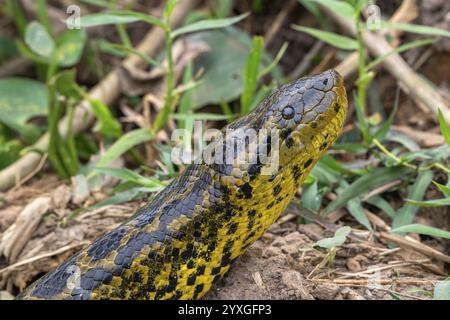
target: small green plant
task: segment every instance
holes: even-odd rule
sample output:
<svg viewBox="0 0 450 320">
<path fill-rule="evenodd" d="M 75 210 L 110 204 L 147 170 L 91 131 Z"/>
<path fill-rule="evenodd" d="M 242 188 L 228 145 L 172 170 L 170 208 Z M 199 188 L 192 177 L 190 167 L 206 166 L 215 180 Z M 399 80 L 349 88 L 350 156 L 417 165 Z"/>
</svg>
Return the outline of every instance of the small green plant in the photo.
<svg viewBox="0 0 450 320">
<path fill-rule="evenodd" d="M 326 253 L 320 263 L 318 263 L 310 273 L 308 277 L 309 278 L 318 270 L 326 266 L 330 268 L 333 264 L 338 248 L 343 245 L 351 231 L 351 227 L 345 226 L 336 230 L 334 236 L 329 238 L 325 238 L 318 241 L 300 250 L 300 251 L 305 252 L 313 250 L 317 250 L 316 247 L 326 249 Z"/>
</svg>

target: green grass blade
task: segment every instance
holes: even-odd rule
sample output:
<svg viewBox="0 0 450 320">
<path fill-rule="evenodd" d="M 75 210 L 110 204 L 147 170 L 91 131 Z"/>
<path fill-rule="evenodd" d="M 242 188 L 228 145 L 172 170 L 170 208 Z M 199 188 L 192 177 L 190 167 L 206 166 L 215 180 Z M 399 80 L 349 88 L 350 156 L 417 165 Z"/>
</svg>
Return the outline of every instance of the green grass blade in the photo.
<svg viewBox="0 0 450 320">
<path fill-rule="evenodd" d="M 450 198 L 445 198 L 441 199 L 431 200 L 423 201 L 419 201 L 408 199 L 407 200 L 408 203 L 412 205 L 424 207 L 433 207 L 450 206 Z"/>
<path fill-rule="evenodd" d="M 436 237 L 447 238 L 445 239 L 450 239 L 450 232 L 440 229 L 420 224 L 408 224 L 410 225 L 406 225 L 393 229 L 392 232 L 395 233 L 414 233 Z"/>
<path fill-rule="evenodd" d="M 436 38 L 430 38 L 428 39 L 423 39 L 410 42 L 400 46 L 389 52 L 379 57 L 371 62 L 366 66 L 366 70 L 368 70 L 372 69 L 379 64 L 385 60 L 385 59 L 393 54 L 397 53 L 401 53 L 415 48 L 432 44 L 436 42 Z"/>
<path fill-rule="evenodd" d="M 433 180 L 433 184 L 434 184 L 439 188 L 441 192 L 450 197 L 450 187 L 440 184 L 434 181 Z"/>
<path fill-rule="evenodd" d="M 360 199 L 359 198 L 355 198 L 348 201 L 347 206 L 347 208 L 351 215 L 362 225 L 370 231 L 374 231 L 373 230 L 367 216 L 365 212 Z"/>
<path fill-rule="evenodd" d="M 352 199 L 360 196 L 367 192 L 387 183 L 391 181 L 395 180 L 408 174 L 411 170 L 407 168 L 403 167 L 390 167 L 384 168 L 377 169 L 367 174 L 362 176 L 356 180 L 347 188 L 341 193 L 339 195 L 337 199 L 332 201 L 323 211 L 323 215 L 329 214 L 346 205 L 348 201 Z"/>
<path fill-rule="evenodd" d="M 450 147 L 450 126 L 447 122 L 441 110 L 439 108 L 438 111 L 438 118 L 442 135 L 443 135 L 446 142 L 449 147 Z"/>
<path fill-rule="evenodd" d="M 393 122 L 398 109 L 399 102 L 400 90 L 401 89 L 397 88 L 393 109 L 387 120 L 383 122 L 383 123 L 373 136 L 373 138 L 380 140 L 378 141 L 383 141 L 391 126 Z"/>
<path fill-rule="evenodd" d="M 247 17 L 250 13 L 246 13 L 235 17 L 218 19 L 214 19 L 204 20 L 192 23 L 193 24 L 186 25 L 175 30 L 171 34 L 172 38 L 175 38 L 181 35 L 188 33 L 196 32 L 206 30 L 222 28 L 232 25 L 242 20 Z"/>
<path fill-rule="evenodd" d="M 394 209 L 390 204 L 390 203 L 380 196 L 374 196 L 365 201 L 381 210 L 391 218 L 395 215 L 396 211 Z"/>
<path fill-rule="evenodd" d="M 264 47 L 264 38 L 260 36 L 255 36 L 253 39 L 253 44 L 246 62 L 244 69 L 243 78 L 244 82 L 244 86 L 240 101 L 241 103 L 241 116 L 248 113 L 251 102 L 256 90 L 259 69 L 261 57 Z"/>
<path fill-rule="evenodd" d="M 105 167 L 109 165 L 112 161 L 116 159 L 129 150 L 133 147 L 141 143 L 149 141 L 154 138 L 152 133 L 147 129 L 143 128 L 131 131 L 124 135 L 119 138 L 105 153 L 97 164 L 97 167 Z"/>
<path fill-rule="evenodd" d="M 295 30 L 306 33 L 333 46 L 345 50 L 358 50 L 358 45 L 357 41 L 351 38 L 339 35 L 335 33 L 329 32 L 307 27 L 296 25 L 290 25 Z"/>
<path fill-rule="evenodd" d="M 340 15 L 349 19 L 354 20 L 355 16 L 355 9 L 348 3 L 344 1 L 330 0 L 307 0 L 303 2 L 315 2 L 323 5 L 327 7 L 333 11 L 334 12 Z"/>
<path fill-rule="evenodd" d="M 433 174 L 431 170 L 420 172 L 416 179 L 416 180 L 409 190 L 408 195 L 408 199 L 419 201 L 423 198 L 425 192 L 432 180 Z M 394 216 L 392 225 L 394 229 L 395 228 L 405 225 L 410 224 L 415 216 L 419 208 L 407 202 L 402 208 L 400 208 Z"/>
<path fill-rule="evenodd" d="M 124 24 L 133 23 L 138 21 L 142 21 L 165 29 L 165 24 L 160 20 L 154 17 L 138 12 L 125 10 L 123 11 L 113 11 L 102 13 L 97 13 L 89 15 L 85 15 L 81 17 L 80 22 L 81 27 L 87 28 L 88 27 L 100 26 L 114 24 Z"/>
<path fill-rule="evenodd" d="M 450 37 L 450 32 L 443 29 L 422 25 L 403 23 L 394 22 L 382 20 L 381 23 L 381 28 L 384 29 L 395 30 L 399 30 L 411 33 L 430 35 L 435 36 L 439 36 Z"/>
</svg>

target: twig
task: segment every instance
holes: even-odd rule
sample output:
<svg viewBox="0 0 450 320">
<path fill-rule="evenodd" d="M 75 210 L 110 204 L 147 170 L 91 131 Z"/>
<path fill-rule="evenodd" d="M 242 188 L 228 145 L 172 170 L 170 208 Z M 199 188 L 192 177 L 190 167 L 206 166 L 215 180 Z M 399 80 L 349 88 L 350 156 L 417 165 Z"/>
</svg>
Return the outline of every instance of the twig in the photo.
<svg viewBox="0 0 450 320">
<path fill-rule="evenodd" d="M 41 158 L 41 154 L 34 152 L 30 152 L 14 163 L 0 172 L 0 190 L 6 190 L 13 186 L 17 176 L 21 177 L 26 175 L 35 169 Z M 90 90 L 89 95 L 92 99 L 100 100 L 108 105 L 113 103 L 120 95 L 118 68 L 111 72 L 98 84 Z M 75 111 L 73 127 L 73 132 L 78 133 L 87 129 L 94 119 L 94 115 L 88 102 L 84 100 L 76 107 Z M 154 55 L 161 46 L 164 40 L 164 31 L 159 28 L 154 28 L 148 32 L 144 39 L 137 48 L 137 50 L 148 55 Z M 180 25 L 184 18 L 198 2 L 198 0 L 181 0 L 175 8 L 171 21 L 174 27 Z M 49 135 L 45 134 L 31 147 L 44 152 L 48 149 Z M 138 57 L 133 55 L 125 60 L 123 64 L 126 67 L 139 67 L 145 63 Z M 63 137 L 67 134 L 68 122 L 67 116 L 60 121 L 59 129 Z"/>
<path fill-rule="evenodd" d="M 84 241 L 76 244 L 68 245 L 67 245 L 58 249 L 54 251 L 42 254 L 32 257 L 23 260 L 8 266 L 2 269 L 0 269 L 0 275 L 4 273 L 15 269 L 24 265 L 30 264 L 36 261 L 49 257 L 57 255 L 78 247 L 86 245 L 90 243 L 89 241 Z"/>
<path fill-rule="evenodd" d="M 280 29 L 285 21 L 287 16 L 297 3 L 297 1 L 293 0 L 291 0 L 283 9 L 277 16 L 273 22 L 272 22 L 270 27 L 268 31 L 265 34 L 264 38 L 265 46 L 268 47 L 277 33 Z"/>
<path fill-rule="evenodd" d="M 384 232 L 375 233 L 376 236 L 385 240 L 398 244 L 399 246 L 419 252 L 429 257 L 445 262 L 450 264 L 450 256 L 446 255 L 443 253 L 435 249 L 421 243 L 410 241 L 412 240 L 397 235 Z"/>
<path fill-rule="evenodd" d="M 25 177 L 21 180 L 16 182 L 15 186 L 10 190 L 13 191 L 17 189 L 36 175 L 44 166 L 48 157 L 48 153 L 45 153 L 44 156 L 42 156 L 38 164 L 35 169 L 31 172 Z"/>
<path fill-rule="evenodd" d="M 302 75 L 306 73 L 306 71 L 310 66 L 313 59 L 320 51 L 323 47 L 324 46 L 324 42 L 320 41 L 316 41 L 315 43 L 303 58 L 299 65 L 289 74 L 289 78 L 292 79 L 296 79 Z"/>
<path fill-rule="evenodd" d="M 345 285 L 349 286 L 356 285 L 362 286 L 379 285 L 390 285 L 394 284 L 405 285 L 415 285 L 434 284 L 439 281 L 435 280 L 428 280 L 406 279 L 376 279 L 376 282 L 372 279 L 313 279 L 310 281 L 325 283 L 331 283 L 339 285 Z"/>
</svg>

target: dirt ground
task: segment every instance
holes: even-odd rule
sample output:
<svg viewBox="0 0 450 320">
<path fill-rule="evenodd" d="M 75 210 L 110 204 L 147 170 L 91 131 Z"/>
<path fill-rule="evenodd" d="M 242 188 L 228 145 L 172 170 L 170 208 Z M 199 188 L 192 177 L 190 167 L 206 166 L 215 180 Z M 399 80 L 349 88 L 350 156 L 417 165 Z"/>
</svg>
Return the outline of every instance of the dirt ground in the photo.
<svg viewBox="0 0 450 320">
<path fill-rule="evenodd" d="M 206 295 L 205 299 L 430 299 L 435 283 L 445 278 L 447 274 L 443 263 L 434 261 L 416 252 L 395 247 L 391 248 L 374 233 L 354 228 L 346 243 L 338 249 L 332 264 L 326 264 L 327 251 L 313 248 L 312 244 L 323 237 L 331 237 L 338 226 L 332 223 L 320 223 L 299 224 L 294 209 L 288 208 L 287 212 L 240 258 L 236 261 L 228 274 Z M 63 184 L 51 175 L 2 195 L 3 202 L 0 206 L 0 250 L 2 254 L 0 261 L 0 291 L 6 291 L 14 295 L 45 273 L 52 270 L 65 259 L 98 236 L 114 228 L 131 215 L 142 202 L 110 206 L 77 214 L 71 185 Z M 24 216 L 25 208 L 46 197 L 53 200 L 43 213 L 38 210 L 31 216 Z M 84 200 L 84 206 L 105 196 L 99 193 Z M 433 246 L 445 252 L 441 244 L 434 242 Z M 341 214 L 334 219 L 345 220 L 345 216 Z M 23 224 L 34 228 L 22 229 Z M 13 258 L 11 252 L 17 252 Z"/>
</svg>

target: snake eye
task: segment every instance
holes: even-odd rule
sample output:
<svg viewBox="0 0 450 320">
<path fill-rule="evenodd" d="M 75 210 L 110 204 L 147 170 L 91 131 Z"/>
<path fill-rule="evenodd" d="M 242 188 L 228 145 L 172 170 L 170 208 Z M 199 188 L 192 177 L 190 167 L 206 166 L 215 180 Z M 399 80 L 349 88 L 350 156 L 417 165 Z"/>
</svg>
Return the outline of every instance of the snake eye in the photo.
<svg viewBox="0 0 450 320">
<path fill-rule="evenodd" d="M 284 108 L 282 111 L 282 115 L 284 119 L 288 120 L 292 119 L 295 115 L 295 111 L 293 107 L 289 105 L 285 107 Z"/>
</svg>

